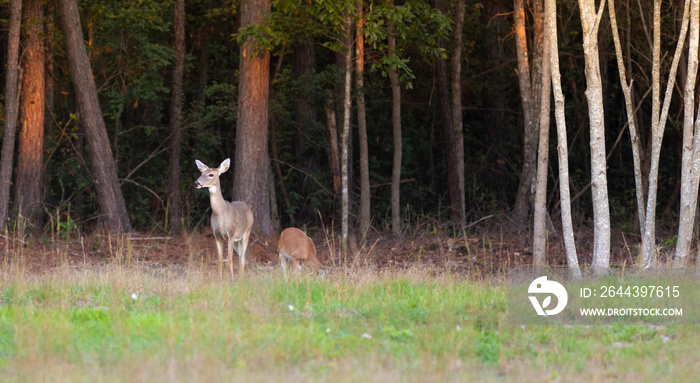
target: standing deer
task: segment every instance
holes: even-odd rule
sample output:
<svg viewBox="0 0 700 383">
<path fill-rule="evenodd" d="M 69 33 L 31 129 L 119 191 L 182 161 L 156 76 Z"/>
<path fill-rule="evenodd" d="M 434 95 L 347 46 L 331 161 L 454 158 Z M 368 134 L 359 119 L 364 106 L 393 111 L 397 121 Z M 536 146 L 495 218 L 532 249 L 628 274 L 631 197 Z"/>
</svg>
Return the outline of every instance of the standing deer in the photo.
<svg viewBox="0 0 700 383">
<path fill-rule="evenodd" d="M 300 270 L 301 266 L 300 261 L 307 265 L 318 271 L 318 275 L 323 278 L 325 274 L 317 257 L 316 247 L 313 242 L 302 230 L 295 228 L 286 228 L 280 235 L 278 243 L 278 250 L 281 266 L 286 276 L 286 264 L 290 259 L 293 264 L 293 270 Z"/>
<path fill-rule="evenodd" d="M 195 188 L 208 188 L 209 192 L 212 211 L 211 222 L 212 231 L 216 241 L 219 263 L 219 277 L 223 279 L 223 251 L 224 243 L 227 243 L 229 269 L 233 279 L 233 255 L 234 243 L 239 257 L 239 274 L 243 276 L 245 264 L 245 253 L 254 219 L 252 211 L 243 201 L 227 202 L 222 196 L 220 184 L 220 175 L 227 171 L 230 165 L 230 159 L 226 158 L 218 168 L 210 168 L 199 160 L 194 161 L 202 174 L 195 182 Z"/>
</svg>

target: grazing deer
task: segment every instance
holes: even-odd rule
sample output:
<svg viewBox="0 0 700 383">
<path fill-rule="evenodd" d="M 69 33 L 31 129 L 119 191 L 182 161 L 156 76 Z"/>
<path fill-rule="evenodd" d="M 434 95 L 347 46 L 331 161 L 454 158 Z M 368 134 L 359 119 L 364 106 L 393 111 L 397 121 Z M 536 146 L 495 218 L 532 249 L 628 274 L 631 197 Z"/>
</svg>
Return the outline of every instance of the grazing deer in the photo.
<svg viewBox="0 0 700 383">
<path fill-rule="evenodd" d="M 293 270 L 300 270 L 301 266 L 300 261 L 307 265 L 318 271 L 318 275 L 323 278 L 325 274 L 317 257 L 316 248 L 313 242 L 302 230 L 295 228 L 286 228 L 280 235 L 278 243 L 278 250 L 281 266 L 286 276 L 286 264 L 290 259 L 293 264 Z"/>
<path fill-rule="evenodd" d="M 211 222 L 212 231 L 216 241 L 219 263 L 219 277 L 223 279 L 223 251 L 224 243 L 227 243 L 228 259 L 231 276 L 233 279 L 233 252 L 235 244 L 239 259 L 239 273 L 243 275 L 245 264 L 245 254 L 254 218 L 251 210 L 243 201 L 227 202 L 222 196 L 220 184 L 220 175 L 227 171 L 230 165 L 230 159 L 226 158 L 218 168 L 210 168 L 197 159 L 196 164 L 202 174 L 195 182 L 195 188 L 208 188 L 209 192 L 212 211 Z"/>
</svg>

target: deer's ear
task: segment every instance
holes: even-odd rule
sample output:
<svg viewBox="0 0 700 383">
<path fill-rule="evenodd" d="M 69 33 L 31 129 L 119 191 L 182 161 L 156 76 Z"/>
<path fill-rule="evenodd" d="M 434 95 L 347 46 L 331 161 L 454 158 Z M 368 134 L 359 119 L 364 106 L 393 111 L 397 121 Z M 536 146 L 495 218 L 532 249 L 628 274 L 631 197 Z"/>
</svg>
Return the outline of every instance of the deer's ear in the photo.
<svg viewBox="0 0 700 383">
<path fill-rule="evenodd" d="M 222 173 L 226 172 L 229 169 L 230 165 L 230 158 L 226 158 L 220 165 L 219 168 L 219 172 Z"/>
<path fill-rule="evenodd" d="M 209 169 L 209 167 L 200 161 L 196 159 L 195 161 L 196 165 L 200 171 L 201 172 L 203 173 Z"/>
</svg>

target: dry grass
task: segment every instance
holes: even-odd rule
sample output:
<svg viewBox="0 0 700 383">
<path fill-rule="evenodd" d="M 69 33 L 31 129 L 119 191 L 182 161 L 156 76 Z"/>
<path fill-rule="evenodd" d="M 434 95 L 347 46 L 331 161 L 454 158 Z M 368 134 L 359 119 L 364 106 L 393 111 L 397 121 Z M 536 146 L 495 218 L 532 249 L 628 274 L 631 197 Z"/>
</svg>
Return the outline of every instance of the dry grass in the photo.
<svg viewBox="0 0 700 383">
<path fill-rule="evenodd" d="M 126 381 L 134 382 L 253 381 L 421 381 L 615 381 L 632 379 L 650 381 L 697 381 L 696 361 L 700 359 L 697 345 L 700 335 L 692 325 L 652 329 L 641 326 L 525 326 L 506 325 L 506 291 L 498 271 L 522 258 L 521 249 L 497 236 L 455 237 L 418 235 L 398 241 L 370 240 L 359 260 L 351 258 L 346 264 L 328 254 L 332 247 L 315 237 L 326 264 L 335 265 L 324 281 L 309 275 L 294 275 L 284 280 L 273 256 L 274 244 L 256 243 L 253 265 L 242 279 L 218 281 L 212 240 L 204 234 L 172 239 L 141 240 L 103 236 L 54 239 L 45 243 L 31 238 L 5 237 L 0 245 L 5 251 L 0 261 L 0 375 L 3 381 L 99 382 Z"/>
</svg>

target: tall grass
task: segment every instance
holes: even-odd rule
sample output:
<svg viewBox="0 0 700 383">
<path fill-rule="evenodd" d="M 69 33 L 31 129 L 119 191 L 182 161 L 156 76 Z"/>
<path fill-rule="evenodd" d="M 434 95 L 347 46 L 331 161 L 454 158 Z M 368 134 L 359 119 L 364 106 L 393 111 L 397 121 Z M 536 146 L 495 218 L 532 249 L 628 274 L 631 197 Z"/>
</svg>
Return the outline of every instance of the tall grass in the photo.
<svg viewBox="0 0 700 383">
<path fill-rule="evenodd" d="M 510 326 L 506 322 L 506 289 L 498 280 L 476 280 L 427 268 L 381 271 L 365 268 L 337 272 L 324 280 L 300 275 L 285 279 L 279 271 L 247 272 L 245 278 L 221 282 L 210 271 L 195 264 L 186 267 L 156 268 L 128 264 L 129 245 L 124 243 L 116 262 L 102 266 L 58 267 L 45 274 L 30 274 L 6 261 L 0 271 L 0 381 L 94 382 L 99 381 L 153 382 L 264 381 L 471 381 L 612 380 L 639 378 L 663 381 L 697 381 L 698 341 L 700 337 L 695 327 L 656 328 L 635 326 L 551 327 Z"/>
</svg>

